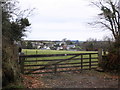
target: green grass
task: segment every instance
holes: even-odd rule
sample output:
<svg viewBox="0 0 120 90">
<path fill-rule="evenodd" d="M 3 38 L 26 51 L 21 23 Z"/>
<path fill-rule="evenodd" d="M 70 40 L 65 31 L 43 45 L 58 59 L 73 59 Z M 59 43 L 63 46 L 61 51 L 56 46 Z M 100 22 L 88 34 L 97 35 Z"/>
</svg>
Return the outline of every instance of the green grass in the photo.
<svg viewBox="0 0 120 90">
<path fill-rule="evenodd" d="M 80 53 L 95 53 L 97 51 L 72 51 L 58 50 L 46 50 L 32 49 L 23 49 L 22 52 L 23 52 L 27 55 L 41 54 L 43 55 L 44 54 L 67 54 Z"/>
<path fill-rule="evenodd" d="M 38 54 L 42 55 L 47 54 L 68 54 L 83 53 L 97 53 L 94 51 L 71 51 L 59 50 L 61 51 L 55 50 L 45 50 L 31 49 L 23 49 L 22 52 L 24 52 L 25 55 L 33 55 Z M 67 59 L 71 57 L 74 57 L 72 56 L 56 56 L 58 57 L 54 56 L 56 57 L 48 57 L 34 58 L 28 58 L 25 60 L 47 60 L 62 59 Z M 25 65 L 40 65 L 54 63 L 59 61 L 51 61 L 53 62 L 49 61 L 43 62 L 39 62 L 35 61 L 37 62 L 25 62 Z M 80 66 L 80 61 L 82 60 L 68 60 L 70 61 L 65 61 L 61 63 L 79 63 Z M 83 55 L 83 58 L 89 58 L 89 55 Z M 39 68 L 37 67 L 24 67 L 30 69 L 35 68 Z M 89 59 L 85 59 L 83 62 L 89 61 Z M 94 55 L 91 56 L 93 57 L 98 57 L 96 54 Z M 92 61 L 99 61 L 96 59 L 92 59 Z M 85 63 L 84 65 L 89 65 L 89 63 Z M 75 57 L 77 58 L 81 58 L 81 56 L 77 56 L 79 57 Z"/>
</svg>

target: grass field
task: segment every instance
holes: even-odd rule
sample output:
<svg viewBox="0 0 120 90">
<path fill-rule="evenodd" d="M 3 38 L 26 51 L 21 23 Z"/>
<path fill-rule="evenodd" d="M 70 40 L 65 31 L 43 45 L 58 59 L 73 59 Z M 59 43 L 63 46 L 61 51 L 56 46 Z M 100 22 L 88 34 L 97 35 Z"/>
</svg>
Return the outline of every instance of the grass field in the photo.
<svg viewBox="0 0 120 90">
<path fill-rule="evenodd" d="M 32 49 L 23 49 L 22 52 L 24 52 L 25 55 L 29 55 L 40 54 L 67 54 L 80 53 L 95 53 L 97 51 L 73 51 L 59 50 L 46 50 Z"/>
<path fill-rule="evenodd" d="M 38 55 L 51 54 L 69 54 L 82 53 L 97 53 L 94 51 L 72 51 L 58 50 L 45 50 L 31 49 L 23 49 L 22 53 L 23 51 L 25 54 L 26 55 L 33 55 L 40 54 Z M 32 60 L 50 60 L 59 59 L 66 59 L 71 57 L 73 56 L 59 56 L 55 57 L 48 57 L 36 58 L 32 58 Z M 84 55 L 83 58 L 89 58 L 89 55 Z M 50 62 L 41 62 L 42 64 L 46 64 Z M 79 62 L 77 60 L 73 61 L 71 59 L 71 62 Z M 92 57 L 97 57 L 97 55 L 92 55 Z M 80 56 L 79 56 L 75 58 L 80 58 Z M 83 61 L 89 61 L 87 59 Z M 27 60 L 31 60 L 31 59 L 28 58 Z M 96 60 L 95 58 L 94 62 Z M 31 64 L 33 64 L 32 62 Z M 70 62 L 70 61 L 69 60 L 69 62 Z M 30 64 L 30 63 L 29 62 L 29 64 Z"/>
<path fill-rule="evenodd" d="M 95 51 L 71 51 L 59 50 L 61 51 L 55 50 L 45 50 L 31 49 L 23 49 L 22 52 L 24 52 L 25 55 L 34 55 L 38 54 L 42 55 L 47 54 L 69 54 L 82 53 L 98 53 Z M 58 59 L 64 59 L 62 60 L 67 59 L 74 56 L 55 56 L 53 57 L 48 57 L 34 58 L 27 58 L 26 61 L 31 61 L 35 60 L 37 62 L 25 62 L 25 65 L 44 65 L 52 63 L 59 62 L 54 60 Z M 65 61 L 59 64 L 68 63 L 79 63 L 74 65 L 75 66 L 76 66 L 80 65 L 80 61 L 82 60 L 79 59 L 77 60 L 71 60 Z M 38 68 L 40 66 L 36 67 L 26 67 L 26 69 Z M 89 55 L 83 55 L 83 58 L 89 58 Z M 83 62 L 87 62 L 88 61 L 89 62 L 89 59 L 84 59 Z M 93 55 L 90 57 L 98 57 L 97 54 Z M 92 59 L 92 61 L 99 61 L 96 59 Z M 89 63 L 86 63 L 83 65 L 89 65 Z M 81 56 L 77 56 L 79 57 L 74 57 L 77 58 L 81 58 Z M 47 60 L 53 60 L 52 62 L 50 61 L 44 61 Z M 38 61 L 39 59 L 39 63 Z M 40 61 L 41 60 L 43 61 Z"/>
</svg>

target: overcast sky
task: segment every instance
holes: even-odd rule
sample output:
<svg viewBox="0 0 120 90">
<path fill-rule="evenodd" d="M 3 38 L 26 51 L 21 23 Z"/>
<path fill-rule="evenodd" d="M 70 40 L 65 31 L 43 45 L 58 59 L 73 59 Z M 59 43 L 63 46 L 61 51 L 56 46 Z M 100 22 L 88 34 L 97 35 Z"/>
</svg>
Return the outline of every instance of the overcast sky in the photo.
<svg viewBox="0 0 120 90">
<path fill-rule="evenodd" d="M 97 8 L 94 7 L 89 5 L 91 1 L 87 0 L 28 0 L 19 0 L 22 9 L 32 8 L 36 8 L 32 16 L 29 17 L 29 18 L 31 25 L 30 32 L 27 33 L 27 38 L 24 39 L 31 40 L 61 40 L 64 38 L 66 38 L 70 40 L 77 40 L 84 41 L 90 38 L 102 39 L 104 36 L 108 35 L 109 32 L 105 31 L 103 31 L 100 29 L 96 29 L 89 25 L 88 24 L 89 22 L 93 22 L 96 18 L 97 20 L 97 14 L 101 13 L 100 12 Z"/>
</svg>

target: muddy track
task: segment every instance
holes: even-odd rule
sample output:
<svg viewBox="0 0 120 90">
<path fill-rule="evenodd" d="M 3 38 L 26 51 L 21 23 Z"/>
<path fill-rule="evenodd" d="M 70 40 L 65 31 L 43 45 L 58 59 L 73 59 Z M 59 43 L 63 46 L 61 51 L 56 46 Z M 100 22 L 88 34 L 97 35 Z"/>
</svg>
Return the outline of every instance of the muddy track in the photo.
<svg viewBox="0 0 120 90">
<path fill-rule="evenodd" d="M 81 72 L 77 72 L 61 73 L 54 74 L 42 75 L 35 75 L 29 76 L 27 77 L 32 78 L 32 80 L 28 80 L 29 82 L 28 84 L 26 80 L 25 82 L 24 80 L 24 84 L 26 82 L 27 84 L 25 85 L 27 89 L 28 88 L 118 88 L 118 76 L 107 74 L 103 72 L 91 71 L 83 71 Z M 29 84 L 30 82 L 33 84 Z"/>
</svg>

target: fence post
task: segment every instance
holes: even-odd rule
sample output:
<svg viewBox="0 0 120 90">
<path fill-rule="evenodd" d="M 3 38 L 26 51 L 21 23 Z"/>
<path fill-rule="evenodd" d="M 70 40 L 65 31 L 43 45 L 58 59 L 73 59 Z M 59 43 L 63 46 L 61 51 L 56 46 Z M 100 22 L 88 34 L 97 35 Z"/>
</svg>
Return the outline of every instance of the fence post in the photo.
<svg viewBox="0 0 120 90">
<path fill-rule="evenodd" d="M 89 70 L 91 70 L 91 54 L 89 54 Z"/>
<path fill-rule="evenodd" d="M 100 67 L 102 60 L 102 48 L 99 48 L 98 51 L 98 64 Z"/>
<path fill-rule="evenodd" d="M 104 57 L 106 55 L 106 51 L 104 49 L 103 54 L 104 52 Z"/>
</svg>

